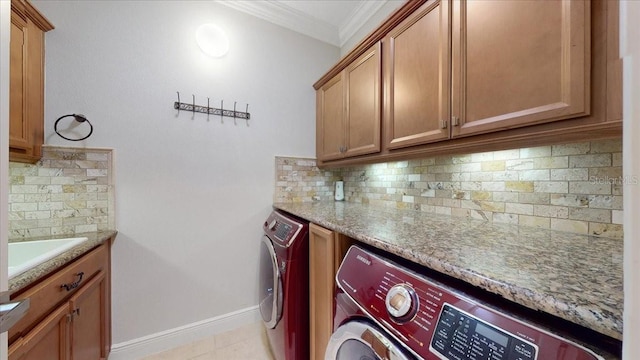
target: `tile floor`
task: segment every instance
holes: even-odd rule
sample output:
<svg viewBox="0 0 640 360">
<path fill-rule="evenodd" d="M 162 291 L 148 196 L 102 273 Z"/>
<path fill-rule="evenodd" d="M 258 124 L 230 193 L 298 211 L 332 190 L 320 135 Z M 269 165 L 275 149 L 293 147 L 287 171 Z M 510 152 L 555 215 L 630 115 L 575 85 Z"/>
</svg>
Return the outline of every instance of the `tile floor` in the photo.
<svg viewBox="0 0 640 360">
<path fill-rule="evenodd" d="M 270 352 L 267 337 L 262 322 L 252 324 L 248 325 L 182 346 L 145 357 L 141 360 L 255 360 L 274 360 Z"/>
</svg>

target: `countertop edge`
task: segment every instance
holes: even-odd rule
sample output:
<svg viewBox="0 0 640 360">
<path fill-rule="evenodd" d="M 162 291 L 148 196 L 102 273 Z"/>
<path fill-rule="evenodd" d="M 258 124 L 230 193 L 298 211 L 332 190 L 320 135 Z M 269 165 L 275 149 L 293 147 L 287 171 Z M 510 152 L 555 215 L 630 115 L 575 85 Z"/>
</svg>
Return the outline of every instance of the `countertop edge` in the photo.
<svg viewBox="0 0 640 360">
<path fill-rule="evenodd" d="M 622 323 L 605 316 L 597 307 L 574 303 L 570 303 L 559 301 L 552 296 L 537 292 L 517 285 L 486 277 L 476 273 L 469 269 L 464 268 L 443 261 L 437 258 L 423 254 L 417 254 L 410 250 L 395 245 L 378 238 L 372 234 L 364 234 L 353 230 L 346 226 L 329 221 L 324 218 L 307 214 L 297 213 L 289 207 L 295 204 L 281 203 L 274 203 L 273 208 L 288 212 L 331 230 L 335 231 L 367 244 L 401 257 L 407 260 L 468 283 L 531 309 L 541 311 L 580 325 L 616 339 L 622 340 Z"/>
<path fill-rule="evenodd" d="M 106 230 L 95 232 L 74 234 L 73 237 L 87 237 L 88 239 L 81 243 L 57 256 L 22 273 L 17 275 L 9 280 L 8 288 L 11 293 L 16 293 L 24 289 L 39 280 L 70 263 L 81 256 L 112 238 L 116 238 L 117 230 Z M 46 239 L 50 239 L 70 237 L 68 234 L 63 236 L 51 236 Z M 20 239 L 17 241 L 43 240 L 43 237 L 29 239 Z"/>
</svg>

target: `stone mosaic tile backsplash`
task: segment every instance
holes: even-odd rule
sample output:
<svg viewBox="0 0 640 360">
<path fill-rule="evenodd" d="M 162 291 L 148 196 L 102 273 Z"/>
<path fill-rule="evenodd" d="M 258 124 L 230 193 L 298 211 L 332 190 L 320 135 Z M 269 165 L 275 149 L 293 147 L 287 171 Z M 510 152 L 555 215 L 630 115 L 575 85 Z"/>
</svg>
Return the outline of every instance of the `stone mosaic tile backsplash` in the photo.
<svg viewBox="0 0 640 360">
<path fill-rule="evenodd" d="M 112 150 L 106 149 L 72 148 L 65 147 L 43 146 L 43 158 L 35 165 L 9 162 L 10 183 L 9 204 L 9 240 L 30 237 L 45 237 L 53 235 L 73 235 L 77 233 L 115 229 Z"/>
<path fill-rule="evenodd" d="M 366 203 L 395 208 L 408 208 L 426 212 L 480 219 L 500 223 L 507 223 L 622 239 L 623 233 L 622 188 L 625 183 L 637 183 L 638 179 L 623 179 L 622 174 L 622 140 L 606 140 L 460 155 L 438 156 L 415 160 L 367 165 L 319 171 L 313 159 L 276 158 L 276 185 L 274 202 L 307 202 L 333 199 L 333 185 L 336 180 L 345 180 L 345 201 Z"/>
<path fill-rule="evenodd" d="M 341 180 L 339 172 L 327 170 L 320 170 L 316 165 L 316 159 L 284 157 L 275 157 L 276 175 L 276 187 L 274 195 L 274 202 L 308 202 L 324 200 L 333 200 L 334 196 L 333 189 L 335 181 Z"/>
</svg>

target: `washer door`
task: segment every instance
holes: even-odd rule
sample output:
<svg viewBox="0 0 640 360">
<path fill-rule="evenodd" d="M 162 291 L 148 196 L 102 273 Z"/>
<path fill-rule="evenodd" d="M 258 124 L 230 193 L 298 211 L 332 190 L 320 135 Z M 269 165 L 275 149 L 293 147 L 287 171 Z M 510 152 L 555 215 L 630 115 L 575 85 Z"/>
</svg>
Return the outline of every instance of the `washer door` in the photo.
<svg viewBox="0 0 640 360">
<path fill-rule="evenodd" d="M 260 270 L 259 307 L 262 318 L 268 328 L 275 328 L 282 315 L 283 297 L 281 274 L 279 270 L 277 257 L 271 240 L 267 236 L 263 236 L 260 248 Z"/>
<path fill-rule="evenodd" d="M 354 320 L 346 323 L 341 326 L 335 331 L 330 340 L 325 353 L 325 360 L 379 360 L 383 359 L 396 360 L 417 360 L 412 356 L 407 354 L 387 335 L 382 333 L 375 325 L 362 321 L 358 321 Z"/>
</svg>

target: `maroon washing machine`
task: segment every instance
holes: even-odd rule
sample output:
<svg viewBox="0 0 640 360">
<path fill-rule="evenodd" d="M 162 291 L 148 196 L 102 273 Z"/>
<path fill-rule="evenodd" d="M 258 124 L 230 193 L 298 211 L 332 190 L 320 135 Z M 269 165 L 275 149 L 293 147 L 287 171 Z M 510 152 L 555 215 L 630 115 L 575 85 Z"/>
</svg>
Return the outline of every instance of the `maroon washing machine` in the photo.
<svg viewBox="0 0 640 360">
<path fill-rule="evenodd" d="M 290 215 L 277 211 L 273 211 L 263 225 L 264 234 L 260 247 L 260 271 L 259 308 L 265 325 L 272 352 L 276 360 L 294 360 L 309 359 L 309 287 L 308 283 L 309 267 L 308 257 L 309 245 L 309 223 Z"/>
<path fill-rule="evenodd" d="M 551 332 L 547 325 L 545 330 L 526 319 L 517 319 L 505 308 L 480 300 L 475 293 L 461 290 L 462 285 L 456 282 L 445 284 L 391 261 L 385 256 L 355 246 L 350 248 L 342 263 L 336 276 L 337 287 L 334 330 L 326 351 L 325 360 L 343 360 L 362 359 L 371 360 L 388 359 L 411 360 L 421 359 L 432 360 L 588 360 L 603 360 L 602 356 L 576 343 Z M 578 333 L 568 332 L 573 338 Z"/>
</svg>

